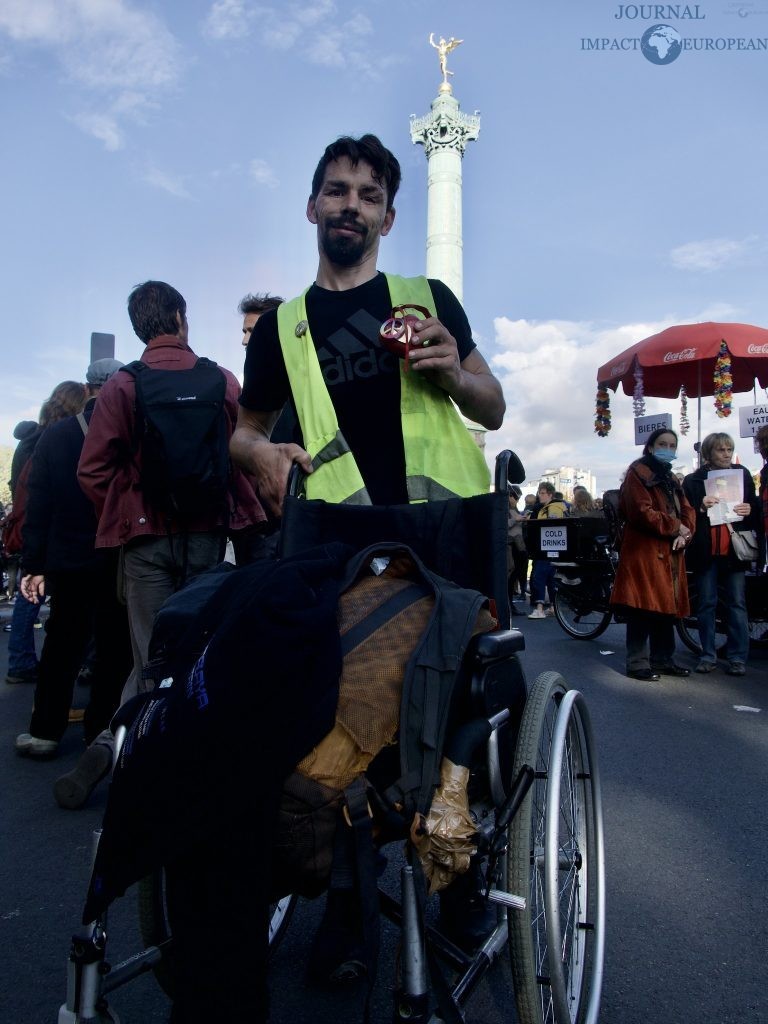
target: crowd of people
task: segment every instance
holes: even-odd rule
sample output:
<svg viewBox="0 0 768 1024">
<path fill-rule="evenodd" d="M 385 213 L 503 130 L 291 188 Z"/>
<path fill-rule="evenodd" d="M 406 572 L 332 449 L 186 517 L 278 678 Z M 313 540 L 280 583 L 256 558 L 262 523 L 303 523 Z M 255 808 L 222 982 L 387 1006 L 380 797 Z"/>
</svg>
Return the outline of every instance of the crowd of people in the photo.
<svg viewBox="0 0 768 1024">
<path fill-rule="evenodd" d="M 655 682 L 663 675 L 686 677 L 691 671 L 675 658 L 675 620 L 690 617 L 688 573 L 695 584 L 695 611 L 701 654 L 694 670 L 701 675 L 715 671 L 720 656 L 729 675 L 745 675 L 750 641 L 745 576 L 753 566 L 765 572 L 768 525 L 768 425 L 759 428 L 754 438 L 764 461 L 758 489 L 748 467 L 734 462 L 735 442 L 727 432 L 711 432 L 700 445 L 700 467 L 686 476 L 672 471 L 678 456 L 678 435 L 671 429 L 658 429 L 646 441 L 641 456 L 629 465 L 619 490 L 620 554 L 610 604 L 620 621 L 626 622 L 626 674 L 633 678 Z M 523 600 L 529 590 L 530 619 L 544 619 L 552 613 L 557 563 L 534 550 L 532 571 L 528 580 L 529 554 L 533 546 L 526 543 L 524 523 L 529 520 L 603 516 L 603 503 L 577 484 L 570 502 L 545 479 L 534 494 L 526 495 L 523 511 L 517 510 L 522 491 L 514 487 L 510 500 L 508 527 L 508 563 L 510 599 Z M 725 647 L 717 650 L 718 601 L 724 609 Z M 606 522 L 606 536 L 613 526 Z"/>
<path fill-rule="evenodd" d="M 315 282 L 297 299 L 249 295 L 240 303 L 245 360 L 243 389 L 232 372 L 194 354 L 185 299 L 172 285 L 151 279 L 133 289 L 128 299 L 128 317 L 145 350 L 131 365 L 101 358 L 86 368 L 85 383 L 63 381 L 44 402 L 38 422 L 19 424 L 11 479 L 12 509 L 4 530 L 12 611 L 7 682 L 35 684 L 34 709 L 27 728 L 16 739 L 16 752 L 30 758 L 55 758 L 68 720 L 75 682 L 83 664 L 89 664 L 90 698 L 84 719 L 85 748 L 76 766 L 56 780 L 55 800 L 66 809 L 81 808 L 114 762 L 111 716 L 149 686 L 147 671 L 153 623 L 162 604 L 184 584 L 220 562 L 229 538 L 239 567 L 271 555 L 290 469 L 297 464 L 306 475 L 306 495 L 340 503 L 392 505 L 488 492 L 489 469 L 458 413 L 494 431 L 506 413 L 502 389 L 476 346 L 462 306 L 442 281 L 384 275 L 377 267 L 379 242 L 393 228 L 401 168 L 376 136 L 339 139 L 327 147 L 313 177 L 306 217 L 317 227 L 319 263 Z M 672 472 L 678 437 L 660 430 L 628 469 L 621 491 L 624 536 L 613 600 L 627 618 L 627 674 L 643 680 L 688 673 L 674 658 L 673 617 L 688 614 L 685 557 L 696 576 L 703 652 L 697 671 L 708 672 L 715 663 L 713 616 L 718 583 L 729 588 L 728 671 L 742 675 L 747 661 L 743 577 L 747 564 L 736 549 L 733 536 L 765 527 L 768 479 L 762 478 L 761 508 L 746 470 L 741 500 L 731 504 L 734 523 L 713 524 L 709 472 L 730 468 L 734 442 L 723 433 L 706 438 L 701 468 L 680 483 Z M 237 887 L 220 881 L 232 877 L 233 851 L 207 843 L 168 866 L 177 946 L 174 1024 L 217 1019 L 225 987 L 232 1019 L 265 1020 L 266 992 L 244 967 L 239 985 L 229 959 L 236 948 L 249 964 L 265 962 L 265 936 L 254 937 L 253 918 Z M 525 536 L 527 522 L 602 516 L 601 501 L 579 486 L 568 500 L 546 479 L 518 510 L 522 490 L 512 487 L 509 508 L 509 589 L 512 602 L 530 598 L 530 620 L 546 619 L 556 583 L 553 559 L 529 557 Z M 359 969 L 359 908 L 346 882 L 332 889 L 315 952 L 315 973 L 340 980 Z M 407 366 L 381 344 L 380 325 L 416 306 L 430 314 L 412 324 Z M 51 608 L 39 661 L 32 631 L 43 601 Z M 196 897 L 215 876 L 219 886 L 208 905 Z M 761 450 L 768 458 L 768 427 Z"/>
</svg>

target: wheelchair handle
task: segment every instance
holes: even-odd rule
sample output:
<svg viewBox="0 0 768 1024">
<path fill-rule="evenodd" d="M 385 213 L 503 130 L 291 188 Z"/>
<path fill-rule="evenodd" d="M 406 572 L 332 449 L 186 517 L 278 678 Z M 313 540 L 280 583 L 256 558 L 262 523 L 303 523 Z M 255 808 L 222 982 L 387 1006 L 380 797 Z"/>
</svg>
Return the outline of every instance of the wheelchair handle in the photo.
<svg viewBox="0 0 768 1024">
<path fill-rule="evenodd" d="M 495 464 L 494 489 L 498 492 L 509 494 L 510 484 L 521 484 L 525 482 L 526 474 L 524 465 L 514 451 L 507 449 L 502 451 L 497 455 Z"/>
<path fill-rule="evenodd" d="M 292 497 L 300 497 L 303 490 L 305 480 L 308 475 L 304 471 L 299 463 L 294 462 L 291 467 L 288 477 L 286 491 L 286 495 Z"/>
</svg>

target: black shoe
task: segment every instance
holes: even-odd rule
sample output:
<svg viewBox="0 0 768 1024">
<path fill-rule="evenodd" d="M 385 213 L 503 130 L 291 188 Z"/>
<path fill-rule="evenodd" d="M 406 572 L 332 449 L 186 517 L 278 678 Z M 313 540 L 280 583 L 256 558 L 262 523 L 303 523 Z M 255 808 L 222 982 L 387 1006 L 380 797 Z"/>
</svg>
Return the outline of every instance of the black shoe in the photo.
<svg viewBox="0 0 768 1024">
<path fill-rule="evenodd" d="M 729 663 L 725 670 L 726 674 L 733 676 L 744 676 L 746 672 L 745 665 L 740 662 L 729 662 Z"/>
<path fill-rule="evenodd" d="M 654 670 L 648 669 L 641 669 L 637 670 L 627 670 L 626 675 L 630 678 L 646 681 L 656 681 L 660 679 L 660 674 Z"/>
<path fill-rule="evenodd" d="M 28 683 L 36 685 L 38 680 L 38 670 L 36 668 L 13 672 L 9 672 L 6 676 L 5 681 L 8 684 L 21 684 Z"/>
<path fill-rule="evenodd" d="M 653 671 L 657 672 L 663 675 L 679 677 L 686 677 L 690 675 L 690 670 L 674 663 L 670 663 L 663 665 L 654 667 Z"/>
<path fill-rule="evenodd" d="M 314 938 L 307 965 L 307 979 L 310 984 L 322 988 L 335 988 L 355 982 L 366 974 L 364 946 L 362 938 L 360 915 L 357 906 L 357 893 L 353 890 L 329 890 L 326 909 Z"/>
</svg>

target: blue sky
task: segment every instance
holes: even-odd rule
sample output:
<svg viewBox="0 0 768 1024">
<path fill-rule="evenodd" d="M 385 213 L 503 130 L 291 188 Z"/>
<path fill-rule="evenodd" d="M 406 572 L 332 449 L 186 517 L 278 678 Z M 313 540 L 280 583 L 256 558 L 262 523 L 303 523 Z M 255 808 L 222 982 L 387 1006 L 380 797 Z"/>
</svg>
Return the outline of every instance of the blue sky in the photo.
<svg viewBox="0 0 768 1024">
<path fill-rule="evenodd" d="M 489 449 L 513 446 L 523 457 L 532 479 L 552 465 L 581 465 L 596 473 L 600 488 L 612 486 L 634 454 L 629 396 L 612 398 L 614 429 L 606 440 L 593 435 L 595 369 L 622 348 L 672 323 L 709 319 L 768 324 L 768 227 L 766 205 L 768 51 L 685 49 L 673 63 L 658 67 L 633 48 L 595 50 L 583 39 L 636 40 L 655 23 L 671 24 L 684 39 L 768 39 L 768 0 L 718 0 L 687 8 L 698 18 L 642 17 L 651 7 L 604 2 L 392 0 L 384 6 L 340 0 L 259 3 L 236 0 L 0 0 L 0 188 L 3 199 L 1 301 L 3 374 L 0 444 L 10 444 L 14 422 L 36 416 L 40 403 L 60 379 L 83 378 L 92 330 L 115 333 L 117 357 L 127 361 L 141 353 L 124 308 L 131 286 L 152 276 L 170 281 L 186 296 L 193 348 L 242 373 L 238 300 L 249 290 L 294 295 L 314 278 L 316 241 L 304 213 L 312 170 L 325 144 L 340 134 L 375 131 L 402 161 L 404 174 L 395 227 L 382 246 L 380 265 L 401 273 L 424 272 L 426 222 L 426 159 L 409 139 L 409 115 L 427 113 L 441 79 L 428 34 L 465 40 L 449 59 L 455 95 L 466 112 L 481 111 L 481 132 L 464 159 L 464 301 L 480 348 L 503 380 L 509 410 L 503 429 L 489 438 Z M 738 421 L 717 421 L 705 398 L 703 430 L 725 428 L 738 436 Z M 671 411 L 677 421 L 677 403 L 648 400 L 648 412 Z M 681 446 L 681 462 L 689 464 L 696 412 L 691 402 L 693 429 Z M 747 466 L 759 465 L 748 441 L 737 445 Z M 744 394 L 733 405 L 754 403 Z"/>
</svg>

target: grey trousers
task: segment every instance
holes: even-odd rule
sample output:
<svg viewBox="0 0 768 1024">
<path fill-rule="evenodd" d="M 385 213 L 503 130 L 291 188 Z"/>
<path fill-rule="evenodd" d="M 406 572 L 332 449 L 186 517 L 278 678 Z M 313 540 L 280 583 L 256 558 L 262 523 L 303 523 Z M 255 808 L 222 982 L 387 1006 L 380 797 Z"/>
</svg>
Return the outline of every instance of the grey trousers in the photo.
<svg viewBox="0 0 768 1024">
<path fill-rule="evenodd" d="M 187 536 L 186 571 L 184 564 L 184 538 L 178 535 L 136 538 L 121 549 L 121 567 L 123 591 L 127 607 L 130 636 L 134 665 L 122 692 L 121 705 L 133 697 L 152 688 L 152 684 L 142 678 L 148 658 L 149 645 L 156 615 L 164 603 L 185 581 L 218 564 L 223 556 L 225 539 L 221 533 L 192 533 Z M 114 737 L 108 728 L 92 741 L 114 749 Z"/>
</svg>

